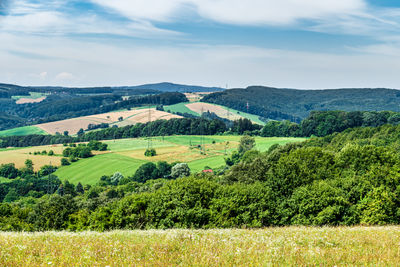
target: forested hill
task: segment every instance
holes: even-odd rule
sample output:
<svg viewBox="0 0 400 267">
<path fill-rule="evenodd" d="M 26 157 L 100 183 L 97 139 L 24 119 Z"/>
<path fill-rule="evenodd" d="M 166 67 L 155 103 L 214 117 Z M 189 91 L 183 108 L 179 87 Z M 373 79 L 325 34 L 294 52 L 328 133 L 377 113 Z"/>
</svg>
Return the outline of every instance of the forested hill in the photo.
<svg viewBox="0 0 400 267">
<path fill-rule="evenodd" d="M 255 114 L 265 118 L 280 120 L 285 119 L 298 122 L 307 117 L 312 110 L 332 110 L 355 111 L 400 111 L 400 91 L 398 90 L 380 88 L 376 89 L 364 88 L 366 89 L 340 89 L 318 90 L 307 90 L 285 89 L 257 86 L 252 86 L 245 89 L 232 89 L 210 94 L 204 97 L 201 101 L 223 105 L 242 111 L 247 111 L 247 101 L 249 104 L 249 113 Z"/>
<path fill-rule="evenodd" d="M 207 87 L 191 85 L 186 85 L 163 82 L 165 83 L 148 84 L 136 86 L 118 87 L 114 87 L 114 89 L 137 89 L 135 90 L 142 89 L 148 89 L 157 90 L 165 92 L 212 92 L 221 91 L 225 90 L 219 87 Z"/>
<path fill-rule="evenodd" d="M 76 94 L 122 94 L 126 95 L 145 94 L 152 94 L 164 92 L 213 92 L 225 90 L 218 87 L 207 87 L 192 85 L 186 85 L 164 82 L 162 83 L 148 84 L 133 86 L 89 87 L 66 87 L 44 86 L 22 86 L 11 84 L 0 83 L 0 98 L 7 98 L 16 95 L 29 95 L 29 92 L 56 93 L 65 92 Z"/>
</svg>

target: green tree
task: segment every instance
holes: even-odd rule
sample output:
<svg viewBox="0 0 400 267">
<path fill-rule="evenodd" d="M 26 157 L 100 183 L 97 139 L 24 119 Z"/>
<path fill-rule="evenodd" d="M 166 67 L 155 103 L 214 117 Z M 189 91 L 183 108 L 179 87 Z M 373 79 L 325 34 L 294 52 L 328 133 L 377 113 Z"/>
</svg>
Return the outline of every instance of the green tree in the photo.
<svg viewBox="0 0 400 267">
<path fill-rule="evenodd" d="M 240 143 L 238 149 L 239 154 L 242 155 L 247 151 L 252 150 L 255 145 L 255 141 L 254 137 L 247 136 L 243 136 L 242 138 L 241 136 Z"/>
<path fill-rule="evenodd" d="M 175 165 L 174 165 L 171 170 L 171 176 L 175 178 L 183 177 L 191 175 L 190 174 L 190 169 L 187 163 L 179 163 Z"/>
</svg>

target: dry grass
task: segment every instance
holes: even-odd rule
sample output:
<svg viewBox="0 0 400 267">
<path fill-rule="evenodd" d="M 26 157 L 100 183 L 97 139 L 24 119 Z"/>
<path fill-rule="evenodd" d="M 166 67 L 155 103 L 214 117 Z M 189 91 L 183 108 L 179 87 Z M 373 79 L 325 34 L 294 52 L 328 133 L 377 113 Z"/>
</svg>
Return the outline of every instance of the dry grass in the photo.
<svg viewBox="0 0 400 267">
<path fill-rule="evenodd" d="M 209 111 L 214 113 L 220 117 L 224 118 L 228 118 L 228 111 L 225 109 L 219 106 L 207 103 L 199 102 L 194 103 L 186 104 L 187 107 L 193 111 L 199 113 L 200 115 L 202 111 L 205 112 Z M 241 116 L 236 113 L 229 112 L 229 119 L 232 120 L 237 120 L 241 118 L 243 118 L 243 116 Z"/>
<path fill-rule="evenodd" d="M 197 160 L 220 155 L 224 155 L 225 143 L 217 143 L 215 144 L 205 144 L 206 155 L 201 154 L 199 148 L 195 147 L 190 148 L 189 146 L 176 146 L 162 147 L 156 148 L 157 155 L 153 157 L 148 157 L 144 156 L 145 151 L 146 149 L 133 150 L 127 151 L 118 152 L 118 154 L 131 157 L 137 159 L 146 160 L 155 162 L 160 161 L 166 161 L 170 163 L 175 162 L 189 162 Z M 237 142 L 231 142 L 227 147 L 228 151 L 237 146 Z"/>
<path fill-rule="evenodd" d="M 35 99 L 33 98 L 21 98 L 16 101 L 16 104 L 20 104 L 33 103 L 39 103 L 46 99 L 46 96 L 42 97 L 40 97 Z"/>
<path fill-rule="evenodd" d="M 35 171 L 38 171 L 43 165 L 47 165 L 51 164 L 54 166 L 60 166 L 61 162 L 61 156 L 34 155 L 32 154 L 36 151 L 42 152 L 44 150 L 48 151 L 51 150 L 57 155 L 61 155 L 64 148 L 62 145 L 49 145 L 47 146 L 42 146 L 26 148 L 13 150 L 0 151 L 0 164 L 14 163 L 17 168 L 21 168 L 24 167 L 25 161 L 27 159 L 31 159 L 34 165 Z"/>
<path fill-rule="evenodd" d="M 132 125 L 138 123 L 143 123 L 147 122 L 149 117 L 148 109 L 138 109 L 134 110 L 119 111 L 88 116 L 41 124 L 37 125 L 36 126 L 51 134 L 60 133 L 67 131 L 71 134 L 76 134 L 81 128 L 85 130 L 87 129 L 89 124 L 98 124 L 102 123 L 115 124 L 121 127 L 122 126 Z M 166 112 L 158 111 L 153 108 L 150 110 L 151 116 L 152 121 L 159 119 L 164 119 L 168 120 L 174 118 L 181 118 L 181 116 L 170 114 Z M 119 117 L 123 117 L 123 121 L 119 122 Z"/>
<path fill-rule="evenodd" d="M 400 255 L 400 227 L 313 228 L 291 227 L 289 228 L 272 228 L 256 230 L 180 230 L 116 231 L 104 233 L 88 232 L 79 233 L 57 232 L 33 233 L 0 233 L 0 266 L 7 266 L 397 266 Z"/>
</svg>

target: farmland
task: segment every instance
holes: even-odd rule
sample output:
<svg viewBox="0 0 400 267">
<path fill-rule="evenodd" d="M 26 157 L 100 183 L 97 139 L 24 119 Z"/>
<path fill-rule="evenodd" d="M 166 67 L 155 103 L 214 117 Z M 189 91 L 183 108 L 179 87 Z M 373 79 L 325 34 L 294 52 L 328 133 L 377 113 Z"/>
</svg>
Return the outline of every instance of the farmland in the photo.
<svg viewBox="0 0 400 267">
<path fill-rule="evenodd" d="M 61 133 L 67 131 L 71 134 L 76 134 L 81 128 L 86 130 L 90 124 L 98 125 L 96 124 L 106 123 L 110 125 L 115 125 L 119 127 L 136 124 L 137 123 L 146 123 L 149 119 L 149 109 L 133 109 L 131 110 L 126 110 L 81 117 L 59 121 L 52 122 L 40 124 L 36 126 L 48 133 L 52 134 Z M 179 116 L 156 110 L 151 107 L 150 112 L 151 121 L 162 119 L 181 118 Z"/>
<path fill-rule="evenodd" d="M 324 228 L 300 227 L 270 228 L 254 230 L 227 229 L 223 230 L 158 230 L 136 231 L 115 231 L 102 233 L 92 232 L 69 233 L 65 232 L 11 233 L 4 232 L 0 234 L 0 266 L 69 266 L 73 265 L 88 266 L 210 266 L 347 266 L 393 266 L 398 265 L 400 236 L 400 227 L 392 227 L 352 227 Z"/>
<path fill-rule="evenodd" d="M 264 125 L 265 123 L 261 121 L 257 115 L 247 113 L 243 112 L 238 112 L 240 111 L 234 109 L 230 109 L 224 106 L 214 104 L 199 102 L 192 102 L 188 103 L 181 103 L 169 106 L 165 106 L 164 109 L 167 111 L 173 112 L 188 113 L 192 115 L 199 116 L 203 112 L 213 112 L 219 117 L 228 119 L 232 120 L 236 120 L 246 118 L 252 121 L 257 124 Z"/>
<path fill-rule="evenodd" d="M 177 162 L 187 162 L 193 173 L 203 170 L 206 167 L 215 168 L 223 166 L 224 162 L 225 153 L 229 153 L 236 149 L 239 143 L 240 136 L 166 136 L 164 137 L 156 137 L 151 139 L 151 145 L 157 150 L 157 155 L 150 158 L 144 156 L 144 152 L 148 145 L 148 140 L 144 138 L 124 139 L 104 141 L 109 147 L 109 151 L 103 152 L 95 152 L 96 156 L 91 158 L 83 159 L 68 166 L 61 167 L 54 173 L 63 180 L 67 179 L 71 182 L 75 183 L 80 182 L 86 184 L 96 184 L 102 175 L 111 175 L 116 172 L 120 172 L 125 176 L 133 175 L 139 166 L 146 162 L 166 161 L 170 163 Z M 45 146 L 16 149 L 5 149 L 0 152 L 0 164 L 13 163 L 19 168 L 23 167 L 26 159 L 32 159 L 35 170 L 38 170 L 44 165 L 60 166 L 61 155 L 64 148 L 61 144 Z M 300 138 L 268 138 L 256 137 L 256 148 L 261 151 L 265 151 L 272 145 L 277 143 L 282 144 L 305 140 Z M 44 150 L 54 150 L 55 156 L 41 155 L 34 155 L 34 152 L 40 152 Z M 201 154 L 198 145 L 204 143 L 206 154 Z"/>
<path fill-rule="evenodd" d="M 0 136 L 21 136 L 35 134 L 47 134 L 47 132 L 35 126 L 23 126 L 25 127 L 20 127 L 12 129 L 0 131 Z"/>
</svg>

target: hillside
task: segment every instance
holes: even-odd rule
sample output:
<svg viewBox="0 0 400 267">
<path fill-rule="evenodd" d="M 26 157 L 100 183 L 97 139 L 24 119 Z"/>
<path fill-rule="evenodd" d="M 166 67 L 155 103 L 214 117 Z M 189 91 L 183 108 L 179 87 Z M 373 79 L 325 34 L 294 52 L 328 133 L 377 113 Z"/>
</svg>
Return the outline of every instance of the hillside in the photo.
<svg viewBox="0 0 400 267">
<path fill-rule="evenodd" d="M 279 120 L 286 119 L 298 122 L 307 117 L 312 110 L 332 110 L 355 111 L 380 111 L 384 110 L 395 111 L 400 111 L 400 90 L 377 88 L 379 89 L 340 89 L 318 90 L 307 90 L 285 89 L 257 86 L 252 86 L 245 89 L 232 89 L 207 95 L 201 100 L 204 102 L 213 103 L 227 106 L 242 111 L 247 111 L 247 103 L 249 103 L 249 113 L 255 114 L 262 117 Z"/>
<path fill-rule="evenodd" d="M 219 87 L 207 87 L 192 85 L 186 85 L 164 82 L 162 83 L 148 84 L 135 86 L 117 87 L 111 87 L 114 89 L 131 89 L 129 90 L 136 89 L 147 89 L 156 90 L 164 92 L 188 92 L 186 93 L 193 92 L 212 92 L 221 91 L 225 90 Z"/>
</svg>

